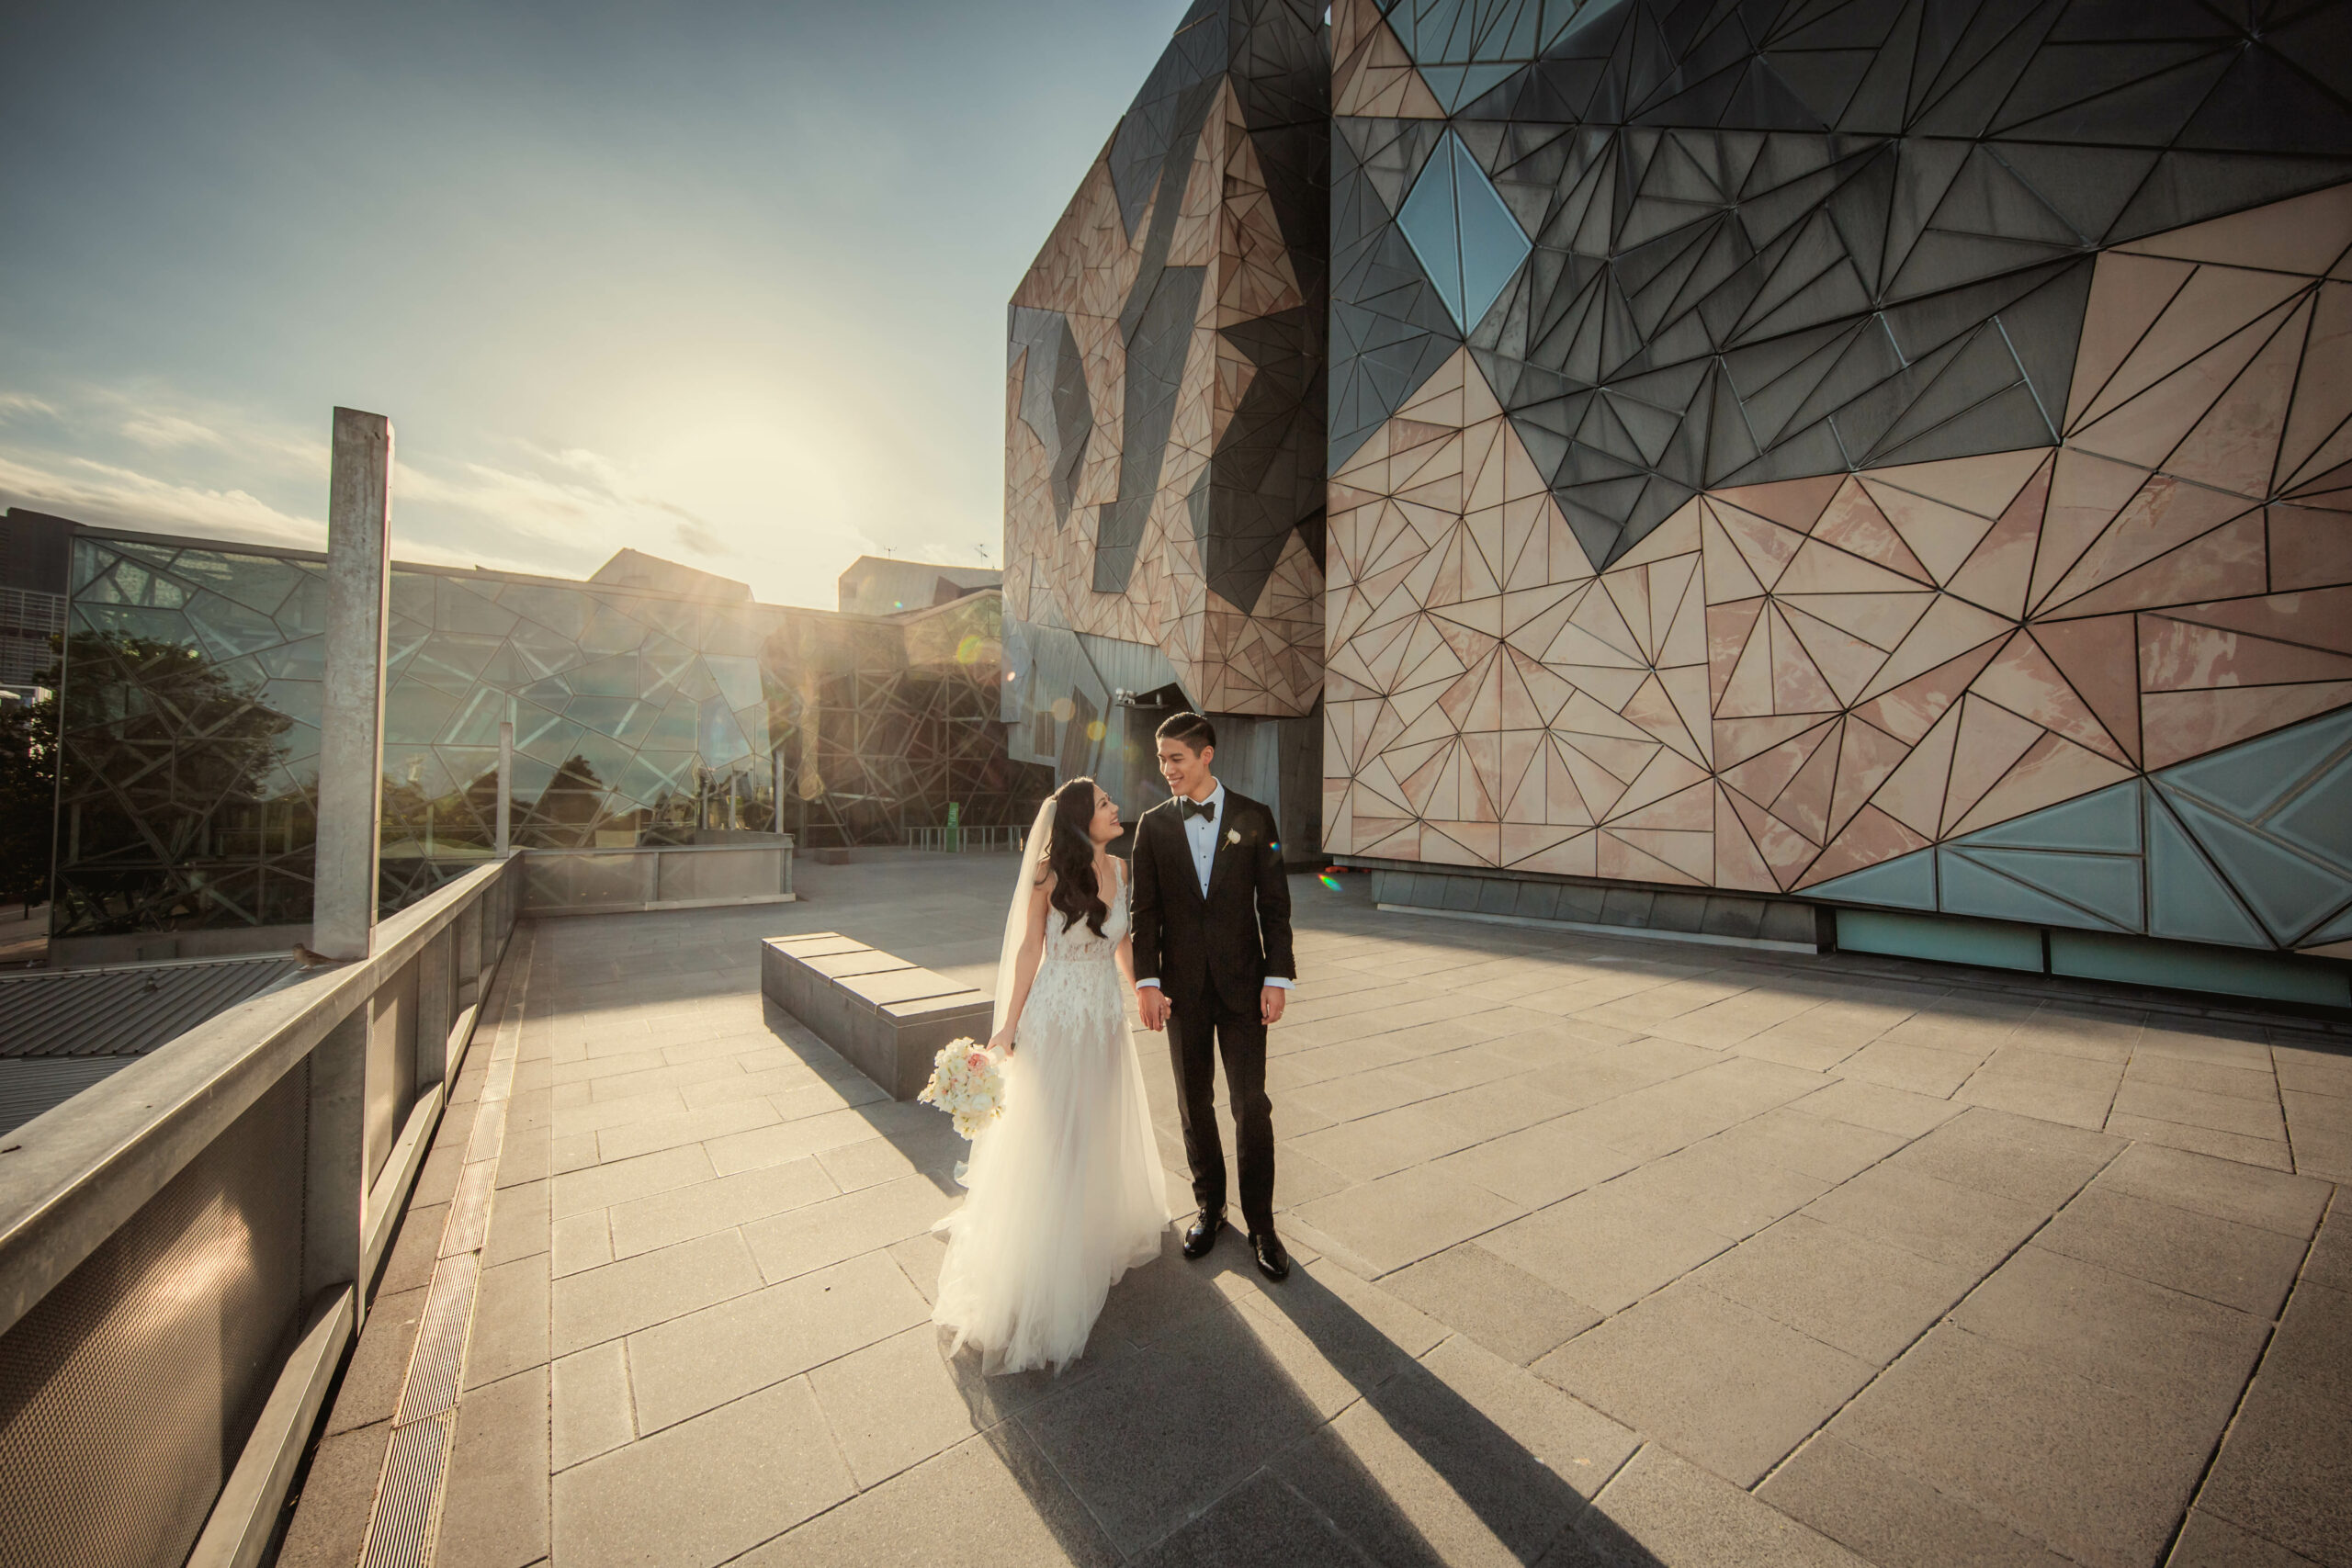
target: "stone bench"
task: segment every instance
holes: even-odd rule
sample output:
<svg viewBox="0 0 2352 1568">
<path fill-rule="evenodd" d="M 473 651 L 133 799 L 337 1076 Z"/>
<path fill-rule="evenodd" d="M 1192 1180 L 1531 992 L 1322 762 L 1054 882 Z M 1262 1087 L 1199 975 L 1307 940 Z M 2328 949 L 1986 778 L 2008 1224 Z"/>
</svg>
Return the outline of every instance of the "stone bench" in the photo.
<svg viewBox="0 0 2352 1568">
<path fill-rule="evenodd" d="M 762 991 L 899 1101 L 911 1099 L 923 1089 L 939 1048 L 959 1036 L 985 1039 L 993 1011 L 989 996 L 836 932 L 767 939 L 762 944 Z"/>
</svg>

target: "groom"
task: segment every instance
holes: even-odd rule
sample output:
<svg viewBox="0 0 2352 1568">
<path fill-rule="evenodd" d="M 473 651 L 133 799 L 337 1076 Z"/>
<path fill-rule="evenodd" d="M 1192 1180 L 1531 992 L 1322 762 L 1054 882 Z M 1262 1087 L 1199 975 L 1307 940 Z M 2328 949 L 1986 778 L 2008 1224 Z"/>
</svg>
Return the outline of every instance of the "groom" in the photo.
<svg viewBox="0 0 2352 1568">
<path fill-rule="evenodd" d="M 1159 764 L 1172 799 L 1143 813 L 1136 826 L 1131 884 L 1134 968 L 1141 1019 L 1148 1029 L 1168 1028 L 1184 1141 L 1200 1214 L 1183 1236 L 1186 1258 L 1206 1255 L 1225 1224 L 1226 1166 L 1214 1105 L 1214 1054 L 1221 1049 L 1238 1142 L 1239 1199 L 1256 1266 L 1271 1280 L 1286 1279 L 1291 1263 L 1273 1229 L 1274 1139 L 1265 1086 L 1267 1027 L 1280 1019 L 1295 973 L 1289 920 L 1290 902 L 1275 818 L 1269 807 L 1226 789 L 1212 773 L 1216 734 L 1208 718 L 1187 711 L 1164 721 L 1156 732 Z"/>
</svg>

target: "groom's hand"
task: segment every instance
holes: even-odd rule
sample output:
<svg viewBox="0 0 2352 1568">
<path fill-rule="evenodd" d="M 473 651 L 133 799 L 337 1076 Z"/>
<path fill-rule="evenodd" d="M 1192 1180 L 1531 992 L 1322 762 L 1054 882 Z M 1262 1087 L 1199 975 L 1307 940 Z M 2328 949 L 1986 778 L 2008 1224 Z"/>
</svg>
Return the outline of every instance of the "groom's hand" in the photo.
<svg viewBox="0 0 2352 1568">
<path fill-rule="evenodd" d="M 1285 987 L 1268 986 L 1261 987 L 1261 1002 L 1262 1022 L 1270 1026 L 1279 1021 L 1283 1012 L 1288 993 Z"/>
</svg>

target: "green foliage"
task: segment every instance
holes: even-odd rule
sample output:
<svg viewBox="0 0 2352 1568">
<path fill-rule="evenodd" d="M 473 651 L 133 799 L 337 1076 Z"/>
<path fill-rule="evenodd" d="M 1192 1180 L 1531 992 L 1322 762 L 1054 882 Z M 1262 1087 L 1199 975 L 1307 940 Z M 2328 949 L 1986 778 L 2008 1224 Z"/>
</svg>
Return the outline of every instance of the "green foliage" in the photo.
<svg viewBox="0 0 2352 1568">
<path fill-rule="evenodd" d="M 53 694 L 35 704 L 7 703 L 0 705 L 0 902 L 30 905 L 45 902 L 49 896 L 55 784 L 57 703 Z M 54 681 L 53 667 L 47 679 Z"/>
</svg>

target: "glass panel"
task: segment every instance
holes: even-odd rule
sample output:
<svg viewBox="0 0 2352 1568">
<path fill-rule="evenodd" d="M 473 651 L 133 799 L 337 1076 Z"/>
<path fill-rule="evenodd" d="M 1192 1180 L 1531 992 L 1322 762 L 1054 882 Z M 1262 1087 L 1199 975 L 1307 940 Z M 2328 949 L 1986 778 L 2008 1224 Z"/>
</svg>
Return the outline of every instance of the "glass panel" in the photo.
<svg viewBox="0 0 2352 1568">
<path fill-rule="evenodd" d="M 1940 904 L 1950 913 L 2057 926 L 2098 928 L 2103 923 L 2088 913 L 1950 852 L 1938 852 Z"/>
<path fill-rule="evenodd" d="M 1843 950 L 2038 972 L 2043 968 L 2041 931 L 2032 928 L 1869 910 L 1841 909 L 1837 914 L 1838 946 Z"/>
<path fill-rule="evenodd" d="M 1957 842 L 1969 846 L 1994 845 L 2030 849 L 2134 853 L 2140 849 L 2139 784 L 2126 782 L 2079 798 L 2034 812 L 1967 836 Z"/>
<path fill-rule="evenodd" d="M 2147 807 L 2147 871 L 2150 932 L 2157 936 L 2267 948 L 2272 943 L 2159 800 L 2150 799 Z"/>
<path fill-rule="evenodd" d="M 1927 910 L 1936 908 L 1933 852 L 1923 850 L 1813 886 L 1805 890 L 1811 896 Z"/>
</svg>

